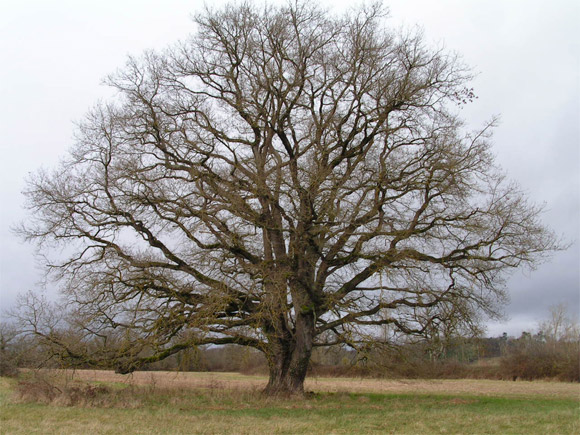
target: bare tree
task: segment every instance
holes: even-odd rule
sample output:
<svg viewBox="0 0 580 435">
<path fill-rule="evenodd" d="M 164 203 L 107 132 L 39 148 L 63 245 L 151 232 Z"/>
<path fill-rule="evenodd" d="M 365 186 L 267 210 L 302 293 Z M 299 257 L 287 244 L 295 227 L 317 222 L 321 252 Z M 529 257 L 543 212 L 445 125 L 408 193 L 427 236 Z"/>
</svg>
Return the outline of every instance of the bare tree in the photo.
<svg viewBox="0 0 580 435">
<path fill-rule="evenodd" d="M 568 306 L 561 302 L 560 304 L 549 306 L 549 317 L 546 319 L 540 322 L 538 326 L 539 332 L 544 338 L 553 344 L 558 341 L 566 342 L 569 341 L 571 342 L 580 340 L 580 326 L 577 317 L 577 313 L 575 318 L 568 314 Z"/>
<path fill-rule="evenodd" d="M 70 155 L 55 172 L 40 172 L 28 182 L 27 196 L 32 219 L 20 230 L 46 250 L 59 245 L 70 255 L 52 257 L 47 267 L 62 283 L 70 307 L 75 307 L 79 331 L 117 344 L 114 358 L 121 373 L 195 345 L 232 343 L 257 348 L 266 355 L 271 373 L 266 393 L 301 393 L 313 347 L 376 339 L 373 327 L 384 324 L 403 334 L 424 334 L 453 317 L 454 324 L 470 324 L 473 314 L 482 311 L 492 316 L 505 294 L 502 285 L 506 270 L 532 263 L 557 246 L 553 236 L 538 220 L 539 210 L 494 167 L 489 142 L 491 124 L 476 133 L 464 132 L 457 108 L 474 97 L 467 85 L 471 73 L 452 55 L 426 47 L 420 34 L 394 32 L 385 27 L 383 10 L 375 4 L 339 17 L 302 1 L 283 7 L 231 5 L 219 10 L 207 10 L 195 18 L 197 32 L 190 40 L 162 53 L 147 53 L 107 80 L 119 93 L 114 103 L 96 106 L 78 128 L 78 142 Z"/>
</svg>

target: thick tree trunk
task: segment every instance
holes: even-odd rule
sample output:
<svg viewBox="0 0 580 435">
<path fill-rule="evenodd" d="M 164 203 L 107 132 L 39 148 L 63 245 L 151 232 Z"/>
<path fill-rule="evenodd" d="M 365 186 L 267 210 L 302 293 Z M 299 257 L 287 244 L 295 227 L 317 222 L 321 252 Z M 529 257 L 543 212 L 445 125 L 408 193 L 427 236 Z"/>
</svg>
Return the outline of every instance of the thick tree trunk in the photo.
<svg viewBox="0 0 580 435">
<path fill-rule="evenodd" d="M 295 334 L 290 341 L 279 341 L 271 346 L 268 357 L 270 375 L 268 384 L 263 392 L 268 395 L 304 395 L 304 381 L 306 377 L 312 351 L 314 324 L 314 318 L 312 313 L 298 315 Z"/>
</svg>

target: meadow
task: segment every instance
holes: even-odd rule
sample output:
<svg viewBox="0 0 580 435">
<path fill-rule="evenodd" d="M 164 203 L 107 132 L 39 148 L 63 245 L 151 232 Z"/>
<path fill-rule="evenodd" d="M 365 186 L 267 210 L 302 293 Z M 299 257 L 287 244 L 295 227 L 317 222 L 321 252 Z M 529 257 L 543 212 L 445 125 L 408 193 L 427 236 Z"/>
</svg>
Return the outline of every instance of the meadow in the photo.
<svg viewBox="0 0 580 435">
<path fill-rule="evenodd" d="M 580 433 L 580 383 L 473 380 L 386 380 L 343 378 L 310 378 L 305 386 L 309 392 L 304 399 L 268 398 L 259 393 L 268 380 L 262 376 L 248 376 L 232 373 L 137 372 L 126 377 L 106 371 L 73 371 L 26 372 L 18 378 L 0 378 L 0 433 L 5 434 L 55 433 L 102 434 L 190 434 L 245 434 L 268 433 L 291 434 L 350 434 L 373 433 L 420 434 L 439 433 L 501 434 L 512 433 L 565 434 Z"/>
</svg>

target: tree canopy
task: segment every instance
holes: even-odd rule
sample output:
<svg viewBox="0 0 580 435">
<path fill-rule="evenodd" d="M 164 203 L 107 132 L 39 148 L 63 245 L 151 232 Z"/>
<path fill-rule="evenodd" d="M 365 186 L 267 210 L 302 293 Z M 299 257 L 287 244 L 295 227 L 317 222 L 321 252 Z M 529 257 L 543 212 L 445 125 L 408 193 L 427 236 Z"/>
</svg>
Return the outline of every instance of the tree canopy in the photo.
<svg viewBox="0 0 580 435">
<path fill-rule="evenodd" d="M 52 256 L 47 268 L 59 279 L 73 313 L 79 344 L 62 352 L 72 361 L 85 359 L 87 348 L 114 362 L 122 373 L 196 345 L 233 343 L 263 350 L 270 366 L 269 393 L 301 392 L 313 346 L 348 345 L 412 334 L 431 334 L 442 326 L 469 327 L 480 311 L 492 316 L 504 296 L 504 272 L 522 265 L 531 265 L 558 244 L 539 219 L 539 209 L 495 166 L 490 148 L 491 123 L 474 132 L 465 130 L 457 109 L 475 97 L 468 85 L 471 74 L 455 55 L 428 47 L 420 33 L 392 31 L 379 5 L 362 7 L 340 16 L 301 1 L 286 6 L 228 5 L 221 9 L 208 9 L 195 17 L 196 33 L 189 39 L 161 53 L 150 52 L 134 59 L 106 81 L 119 92 L 113 101 L 95 106 L 78 127 L 76 145 L 57 170 L 38 173 L 29 180 L 26 193 L 32 216 L 21 232 L 48 251 L 59 245 L 65 254 Z M 37 327 L 36 332 L 64 346 L 57 336 Z"/>
</svg>

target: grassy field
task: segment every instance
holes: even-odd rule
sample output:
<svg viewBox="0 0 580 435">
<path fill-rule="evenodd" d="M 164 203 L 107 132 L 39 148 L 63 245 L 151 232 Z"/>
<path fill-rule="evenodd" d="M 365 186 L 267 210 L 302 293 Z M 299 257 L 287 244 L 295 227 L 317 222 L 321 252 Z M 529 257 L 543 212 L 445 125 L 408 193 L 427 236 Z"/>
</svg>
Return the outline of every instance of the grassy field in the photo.
<svg viewBox="0 0 580 435">
<path fill-rule="evenodd" d="M 259 433 L 314 434 L 406 433 L 419 434 L 439 433 L 484 434 L 488 433 L 557 434 L 580 433 L 580 385 L 550 382 L 511 382 L 468 380 L 411 381 L 319 378 L 308 381 L 307 389 L 314 392 L 301 400 L 264 398 L 259 391 L 267 383 L 264 377 L 234 374 L 198 373 L 140 372 L 126 377 L 103 371 L 78 371 L 73 373 L 27 373 L 20 380 L 0 378 L 0 432 L 4 434 L 55 433 L 125 433 L 154 434 L 204 433 L 251 434 Z"/>
</svg>

